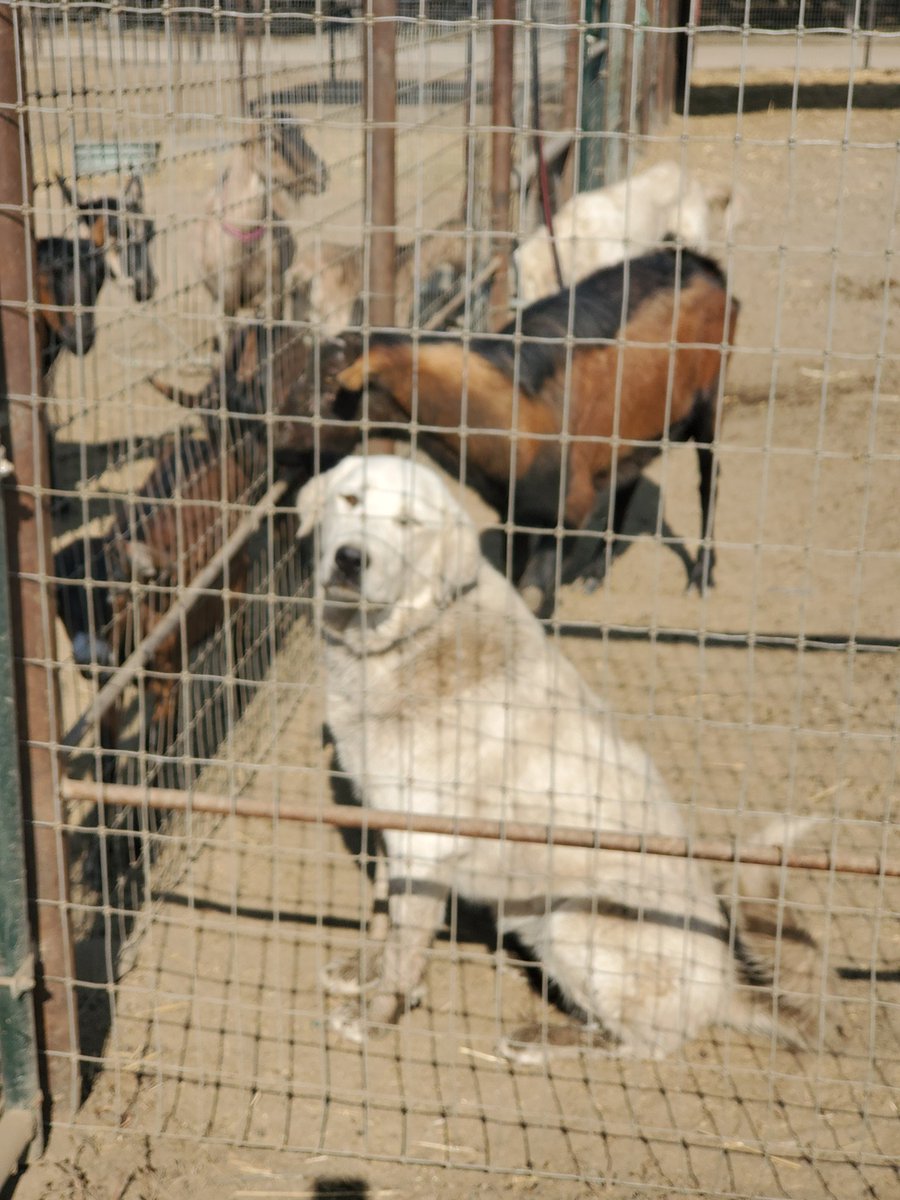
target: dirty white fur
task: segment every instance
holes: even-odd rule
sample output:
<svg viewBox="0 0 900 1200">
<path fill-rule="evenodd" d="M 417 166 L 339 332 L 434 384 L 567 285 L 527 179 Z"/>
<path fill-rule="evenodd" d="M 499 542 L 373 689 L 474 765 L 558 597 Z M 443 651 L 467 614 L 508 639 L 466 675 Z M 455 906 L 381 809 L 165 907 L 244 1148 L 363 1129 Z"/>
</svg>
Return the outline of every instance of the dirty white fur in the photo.
<svg viewBox="0 0 900 1200">
<path fill-rule="evenodd" d="M 706 254 L 710 251 L 715 212 L 719 211 L 725 231 L 731 231 L 735 218 L 735 208 L 730 191 L 712 189 L 684 173 L 675 161 L 663 161 L 614 185 L 574 195 L 554 216 L 553 226 L 564 286 L 576 282 L 592 272 L 657 248 L 665 237 L 673 236 L 690 248 Z M 520 303 L 527 304 L 559 290 L 548 229 L 542 225 L 521 244 L 514 254 Z"/>
<path fill-rule="evenodd" d="M 620 737 L 609 714 L 505 579 L 480 558 L 475 529 L 451 492 L 427 466 L 391 456 L 347 459 L 300 491 L 301 537 L 316 528 L 317 601 L 323 624 L 327 715 L 340 767 L 349 774 L 362 803 L 376 810 L 535 822 L 613 831 L 684 836 L 682 818 L 646 752 Z M 774 1029 L 772 992 L 743 986 L 733 938 L 705 865 L 685 859 L 395 831 L 384 833 L 390 920 L 383 951 L 368 953 L 365 973 L 354 980 L 344 961 L 328 966 L 324 980 L 330 991 L 357 994 L 332 1014 L 332 1026 L 354 1041 L 393 1021 L 415 1001 L 430 944 L 451 891 L 494 907 L 501 931 L 518 934 L 570 1002 L 605 1032 L 612 1053 L 664 1056 L 714 1021 L 767 1032 Z M 545 1050 L 504 1041 L 504 1052 L 530 1062 Z M 753 945 L 754 969 L 765 966 L 764 947 Z M 359 578 L 340 564 L 363 560 Z M 789 1020 L 780 1032 L 798 1037 Z"/>
</svg>

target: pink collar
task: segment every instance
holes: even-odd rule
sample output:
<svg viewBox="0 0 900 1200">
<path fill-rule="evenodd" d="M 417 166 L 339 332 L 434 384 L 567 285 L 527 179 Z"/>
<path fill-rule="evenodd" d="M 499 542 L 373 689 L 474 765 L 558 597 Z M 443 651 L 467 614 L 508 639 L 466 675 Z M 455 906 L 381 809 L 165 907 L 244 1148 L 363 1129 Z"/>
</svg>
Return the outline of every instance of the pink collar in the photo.
<svg viewBox="0 0 900 1200">
<path fill-rule="evenodd" d="M 224 233 L 228 236 L 236 239 L 244 243 L 251 243 L 259 240 L 265 233 L 265 225 L 258 225 L 248 229 L 239 227 L 223 220 L 221 223 L 221 227 Z"/>
</svg>

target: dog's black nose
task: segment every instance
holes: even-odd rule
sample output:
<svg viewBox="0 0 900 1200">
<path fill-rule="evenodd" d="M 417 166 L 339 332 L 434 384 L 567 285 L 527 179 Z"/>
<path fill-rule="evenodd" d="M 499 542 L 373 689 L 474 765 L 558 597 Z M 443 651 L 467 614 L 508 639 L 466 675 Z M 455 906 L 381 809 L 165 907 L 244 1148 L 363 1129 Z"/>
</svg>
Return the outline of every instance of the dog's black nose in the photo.
<svg viewBox="0 0 900 1200">
<path fill-rule="evenodd" d="M 341 545 L 335 553 L 335 566 L 340 573 L 348 583 L 359 584 L 363 565 L 368 565 L 368 558 L 359 547 L 348 545 Z"/>
</svg>

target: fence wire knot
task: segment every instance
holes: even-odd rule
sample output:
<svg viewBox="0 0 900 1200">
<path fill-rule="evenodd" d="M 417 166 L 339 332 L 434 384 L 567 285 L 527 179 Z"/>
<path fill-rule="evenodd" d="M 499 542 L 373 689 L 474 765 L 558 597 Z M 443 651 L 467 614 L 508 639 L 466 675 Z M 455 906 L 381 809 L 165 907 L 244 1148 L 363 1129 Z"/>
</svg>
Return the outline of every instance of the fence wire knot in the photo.
<svg viewBox="0 0 900 1200">
<path fill-rule="evenodd" d="M 33 953 L 29 953 L 22 961 L 18 970 L 15 974 L 6 976 L 0 975 L 0 987 L 8 989 L 12 1000 L 18 1000 L 22 995 L 35 989 L 35 962 Z"/>
</svg>

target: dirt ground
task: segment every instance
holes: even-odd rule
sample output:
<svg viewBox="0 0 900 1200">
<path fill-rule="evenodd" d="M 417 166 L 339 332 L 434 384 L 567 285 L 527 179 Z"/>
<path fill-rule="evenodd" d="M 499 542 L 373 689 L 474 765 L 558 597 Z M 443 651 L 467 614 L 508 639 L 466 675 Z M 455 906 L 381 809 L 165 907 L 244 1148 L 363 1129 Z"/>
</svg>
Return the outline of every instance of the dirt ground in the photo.
<svg viewBox="0 0 900 1200">
<path fill-rule="evenodd" d="M 814 1044 L 802 1053 L 717 1029 L 665 1063 L 620 1062 L 595 1052 L 539 1070 L 513 1069 L 493 1053 L 499 1031 L 544 1011 L 521 970 L 477 924 L 434 945 L 423 1006 L 404 1017 L 400 1032 L 356 1049 L 328 1035 L 317 971 L 335 952 L 362 943 L 369 887 L 336 832 L 313 824 L 198 820 L 159 838 L 159 854 L 145 876 L 152 896 L 120 958 L 118 979 L 105 977 L 102 933 L 81 951 L 86 1054 L 97 1069 L 83 1107 L 53 1130 L 46 1155 L 21 1177 L 14 1200 L 261 1200 L 265 1198 L 535 1195 L 558 1198 L 698 1195 L 887 1200 L 900 1193 L 900 888 L 897 881 L 808 873 L 789 882 L 832 967 Z M 705 111 L 698 77 L 694 116 L 674 118 L 647 150 L 652 159 L 680 151 L 703 178 L 734 183 L 743 214 L 726 265 L 742 312 L 722 418 L 717 587 L 703 599 L 684 593 L 683 567 L 667 548 L 645 536 L 615 563 L 599 595 L 567 588 L 559 607 L 564 647 L 606 699 L 627 733 L 650 749 L 697 835 L 753 838 L 769 815 L 789 810 L 816 818 L 804 846 L 898 856 L 896 771 L 898 687 L 897 652 L 770 649 L 753 644 L 764 633 L 897 638 L 900 578 L 897 526 L 900 403 L 895 248 L 900 180 L 896 110 L 760 106 L 749 112 Z M 163 298 L 151 314 L 110 315 L 99 362 L 67 366 L 56 389 L 130 396 L 133 403 L 98 415 L 89 403 L 66 436 L 99 440 L 133 421 L 170 429 L 175 413 L 137 382 L 141 374 L 197 344 L 188 321 L 209 320 L 193 297 L 187 253 L 202 192 L 212 164 L 176 185 L 164 169 L 148 181 L 148 205 L 162 229 Z M 274 662 L 265 686 L 200 786 L 310 807 L 330 801 L 315 647 L 301 621 Z M 679 533 L 692 536 L 698 523 L 694 453 L 679 447 L 655 463 L 649 477 L 665 489 L 667 519 Z M 750 633 L 731 648 L 618 639 L 619 627 Z M 340 160 L 342 134 L 322 132 L 320 147 Z"/>
</svg>

